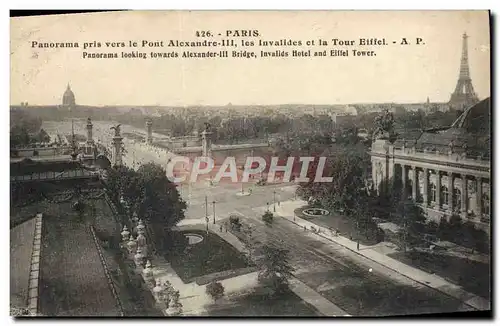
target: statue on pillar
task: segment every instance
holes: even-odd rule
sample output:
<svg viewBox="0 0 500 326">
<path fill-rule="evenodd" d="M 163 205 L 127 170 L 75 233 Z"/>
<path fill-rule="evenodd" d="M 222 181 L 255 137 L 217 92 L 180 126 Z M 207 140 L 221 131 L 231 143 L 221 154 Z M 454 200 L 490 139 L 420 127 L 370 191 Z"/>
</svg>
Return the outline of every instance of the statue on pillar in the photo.
<svg viewBox="0 0 500 326">
<path fill-rule="evenodd" d="M 113 135 L 116 137 L 121 137 L 120 130 L 120 128 L 121 124 L 117 124 L 119 125 L 114 126 L 109 129 L 114 130 L 115 134 Z"/>
</svg>

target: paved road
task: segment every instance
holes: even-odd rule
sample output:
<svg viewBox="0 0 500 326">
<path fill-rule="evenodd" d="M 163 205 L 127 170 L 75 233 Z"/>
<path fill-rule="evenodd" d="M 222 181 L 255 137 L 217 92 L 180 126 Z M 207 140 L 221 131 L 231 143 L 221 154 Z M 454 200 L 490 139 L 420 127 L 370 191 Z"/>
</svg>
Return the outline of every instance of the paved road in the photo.
<svg viewBox="0 0 500 326">
<path fill-rule="evenodd" d="M 212 214 L 211 200 L 216 199 L 216 219 L 224 218 L 233 213 L 238 213 L 253 230 L 254 239 L 264 242 L 279 243 L 290 250 L 291 261 L 296 270 L 297 278 L 320 293 L 326 298 L 353 316 L 371 316 L 417 314 L 464 311 L 472 309 L 457 300 L 416 282 L 369 260 L 353 253 L 341 246 L 333 243 L 326 245 L 309 232 L 299 230 L 289 222 L 281 219 L 275 219 L 271 228 L 264 225 L 260 218 L 267 202 L 273 203 L 273 191 L 276 190 L 277 201 L 284 201 L 294 198 L 294 187 L 275 185 L 253 188 L 251 196 L 237 196 L 238 186 L 222 185 L 208 189 L 192 189 L 189 208 L 186 213 L 187 218 L 199 218 L 205 216 L 204 196 L 208 193 L 210 223 Z M 269 209 L 273 211 L 271 203 Z"/>
<path fill-rule="evenodd" d="M 328 245 L 316 239 L 314 235 L 307 231 L 299 230 L 289 222 L 281 219 L 275 219 L 271 228 L 267 227 L 260 221 L 255 218 L 257 215 L 254 210 L 246 208 L 239 211 L 246 216 L 255 216 L 249 220 L 253 229 L 253 237 L 263 242 L 278 243 L 289 250 L 292 265 L 296 268 L 296 277 L 353 316 L 371 316 L 417 314 L 464 311 L 472 309 L 460 302 L 437 291 L 417 283 L 363 257 L 356 255 L 339 245 L 332 243 Z M 373 272 L 368 272 L 371 267 Z"/>
</svg>

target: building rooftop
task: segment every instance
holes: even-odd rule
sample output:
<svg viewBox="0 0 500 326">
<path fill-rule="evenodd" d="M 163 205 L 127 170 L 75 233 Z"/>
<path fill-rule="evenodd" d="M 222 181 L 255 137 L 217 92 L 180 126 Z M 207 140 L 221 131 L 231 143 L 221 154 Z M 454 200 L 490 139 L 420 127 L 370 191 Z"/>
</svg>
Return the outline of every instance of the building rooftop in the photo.
<svg viewBox="0 0 500 326">
<path fill-rule="evenodd" d="M 32 173 L 55 172 L 59 172 L 71 170 L 76 170 L 84 168 L 82 164 L 78 161 L 73 161 L 69 158 L 65 156 L 66 157 L 53 158 L 38 160 L 30 158 L 24 158 L 20 160 L 19 159 L 11 160 L 10 169 L 10 175 L 12 176 L 34 174 Z"/>
<path fill-rule="evenodd" d="M 35 297 L 37 313 L 46 316 L 122 316 L 123 309 L 119 300 L 112 289 L 114 282 L 107 277 L 106 269 L 109 270 L 110 253 L 103 250 L 100 243 L 94 237 L 88 224 L 79 220 L 78 213 L 72 208 L 73 200 L 62 200 L 27 201 L 21 206 L 15 206 L 11 211 L 11 220 L 25 220 L 11 229 L 10 257 L 11 307 L 22 308 L 32 304 Z M 109 220 L 110 210 L 104 198 L 96 198 L 93 203 L 104 211 L 98 211 L 98 219 L 104 222 L 103 215 Z M 41 251 L 35 265 L 32 256 L 34 240 L 38 238 Z M 37 236 L 35 215 L 44 213 Z M 32 290 L 35 278 L 29 279 L 35 267 L 37 271 L 36 284 L 37 290 Z M 47 197 L 61 196 L 47 192 Z M 104 227 L 101 223 L 96 227 Z"/>
<path fill-rule="evenodd" d="M 394 143 L 396 148 L 407 147 L 414 147 L 418 150 L 438 151 L 445 153 L 451 150 L 456 153 L 460 154 L 464 153 L 468 156 L 475 157 L 479 156 L 490 157 L 490 132 L 491 118 L 490 97 L 466 109 L 462 115 L 453 123 L 451 127 L 442 131 L 435 131 L 409 130 L 400 132 L 397 139 Z"/>
</svg>

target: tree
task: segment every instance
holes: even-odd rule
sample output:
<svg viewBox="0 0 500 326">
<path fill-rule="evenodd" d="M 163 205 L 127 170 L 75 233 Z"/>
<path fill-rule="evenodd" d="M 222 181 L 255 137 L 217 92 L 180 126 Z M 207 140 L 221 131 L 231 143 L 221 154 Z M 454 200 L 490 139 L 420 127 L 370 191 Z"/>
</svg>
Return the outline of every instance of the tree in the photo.
<svg viewBox="0 0 500 326">
<path fill-rule="evenodd" d="M 426 125 L 425 117 L 425 113 L 422 111 L 412 111 L 410 112 L 406 112 L 398 116 L 395 123 L 398 127 L 400 127 L 404 129 L 424 129 Z"/>
<path fill-rule="evenodd" d="M 412 247 L 419 243 L 421 239 L 421 235 L 424 229 L 426 218 L 425 214 L 422 208 L 413 201 L 411 200 L 403 199 L 398 202 L 397 208 L 397 216 L 399 219 L 398 224 L 402 227 L 399 235 L 405 252 L 406 252 L 407 247 Z"/>
<path fill-rule="evenodd" d="M 130 215 L 134 210 L 139 217 L 146 220 L 150 226 L 157 243 L 163 247 L 165 238 L 171 228 L 184 218 L 184 211 L 186 208 L 186 204 L 182 199 L 179 194 L 176 186 L 167 178 L 165 170 L 159 165 L 152 163 L 148 163 L 143 165 L 136 171 L 126 167 L 119 167 L 110 171 L 107 182 L 107 187 L 116 202 L 122 196 L 132 211 L 128 212 Z"/>
<path fill-rule="evenodd" d="M 24 146 L 28 145 L 31 141 L 31 138 L 26 128 L 22 126 L 16 125 L 11 128 L 10 133 L 10 147 L 13 148 L 20 146 Z"/>
<path fill-rule="evenodd" d="M 345 213 L 350 217 L 354 219 L 356 225 L 357 237 L 357 249 L 359 250 L 361 230 L 363 230 L 365 237 L 367 236 L 367 232 L 369 224 L 372 223 L 372 218 L 370 212 L 370 205 L 371 199 L 368 195 L 366 191 L 359 187 L 359 191 L 351 193 L 351 197 L 346 198 L 346 209 Z"/>
<path fill-rule="evenodd" d="M 341 210 L 348 210 L 357 205 L 357 198 L 367 192 L 365 182 L 368 176 L 368 172 L 370 165 L 370 159 L 364 147 L 360 144 L 353 146 L 346 146 L 334 145 L 327 149 L 319 156 L 326 157 L 326 164 L 323 172 L 323 176 L 332 177 L 332 182 L 320 183 L 314 181 L 318 159 L 313 162 L 309 171 L 309 182 L 300 184 L 297 193 L 302 199 L 307 200 L 311 199 L 315 202 L 319 202 L 323 207 Z"/>
<path fill-rule="evenodd" d="M 262 219 L 267 226 L 270 226 L 272 224 L 274 215 L 269 211 L 267 211 L 263 214 Z"/>
<path fill-rule="evenodd" d="M 219 282 L 213 281 L 207 285 L 206 288 L 206 292 L 209 296 L 213 297 L 212 298 L 215 302 L 219 299 L 224 295 L 224 288 L 222 284 Z"/>
<path fill-rule="evenodd" d="M 165 170 L 159 165 L 152 163 L 148 163 L 141 166 L 137 171 L 138 175 L 136 196 L 141 199 L 137 202 L 138 215 L 148 221 L 152 227 L 158 238 L 160 238 L 181 220 L 184 218 L 184 211 L 187 206 L 180 196 L 176 186 L 167 178 Z"/>
<path fill-rule="evenodd" d="M 259 268 L 258 281 L 269 291 L 268 294 L 272 296 L 281 294 L 287 290 L 289 280 L 293 275 L 294 270 L 289 261 L 289 251 L 285 249 L 269 243 L 260 248 L 260 254 L 257 260 L 257 265 Z"/>
<path fill-rule="evenodd" d="M 335 141 L 337 144 L 354 145 L 355 145 L 360 142 L 361 139 L 358 135 L 358 129 L 354 127 L 349 127 L 351 128 L 345 128 L 337 129 L 335 135 Z"/>
</svg>

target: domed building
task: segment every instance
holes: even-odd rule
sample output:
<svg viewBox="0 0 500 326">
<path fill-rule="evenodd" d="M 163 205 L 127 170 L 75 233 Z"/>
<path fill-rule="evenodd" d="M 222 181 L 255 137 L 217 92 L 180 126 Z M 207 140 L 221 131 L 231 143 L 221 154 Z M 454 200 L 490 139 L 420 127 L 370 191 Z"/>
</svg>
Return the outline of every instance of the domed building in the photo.
<svg viewBox="0 0 500 326">
<path fill-rule="evenodd" d="M 76 102 L 75 101 L 75 96 L 71 89 L 69 84 L 68 83 L 67 88 L 63 95 L 62 104 L 63 106 L 71 108 L 75 106 Z"/>
<path fill-rule="evenodd" d="M 399 134 L 394 142 L 384 139 L 378 139 L 373 142 L 371 151 L 372 171 L 373 182 L 381 192 L 387 187 L 395 186 L 394 180 L 398 181 L 404 196 L 412 198 L 424 208 L 429 218 L 433 218 L 437 221 L 444 216 L 459 215 L 465 220 L 471 221 L 483 229 L 489 231 L 491 174 L 490 139 L 491 100 L 487 98 L 473 106 L 469 107 L 448 129 L 439 131 L 407 131 Z"/>
</svg>

